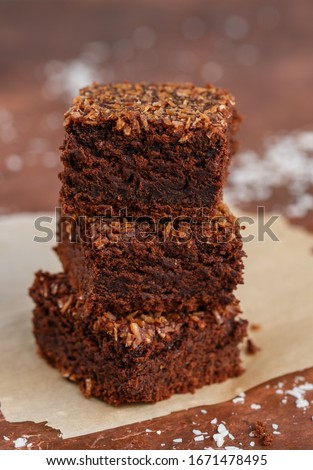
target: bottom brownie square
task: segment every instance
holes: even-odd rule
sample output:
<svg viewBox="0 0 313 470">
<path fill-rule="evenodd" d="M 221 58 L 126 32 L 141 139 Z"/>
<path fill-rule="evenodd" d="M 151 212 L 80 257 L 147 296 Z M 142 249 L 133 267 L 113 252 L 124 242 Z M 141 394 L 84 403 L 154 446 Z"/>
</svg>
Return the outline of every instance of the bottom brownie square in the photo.
<svg viewBox="0 0 313 470">
<path fill-rule="evenodd" d="M 52 275 L 48 273 L 38 272 L 29 293 L 36 304 L 33 317 L 34 332 L 40 352 L 49 364 L 55 367 L 67 378 L 79 384 L 85 396 L 95 396 L 113 405 L 136 402 L 155 402 L 169 397 L 175 393 L 193 392 L 203 385 L 219 382 L 242 373 L 238 345 L 246 335 L 247 321 L 236 318 L 240 313 L 238 302 L 211 312 L 201 311 L 183 316 L 172 314 L 166 317 L 157 317 L 137 314 L 117 319 L 111 314 L 93 316 L 87 313 L 82 302 L 77 296 L 69 284 L 65 274 Z"/>
</svg>

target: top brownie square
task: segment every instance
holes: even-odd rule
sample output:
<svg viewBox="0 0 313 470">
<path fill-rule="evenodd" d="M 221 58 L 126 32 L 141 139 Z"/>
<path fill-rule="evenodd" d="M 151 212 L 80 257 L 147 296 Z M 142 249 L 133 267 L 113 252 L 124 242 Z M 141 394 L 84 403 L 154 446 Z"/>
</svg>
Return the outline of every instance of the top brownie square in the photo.
<svg viewBox="0 0 313 470">
<path fill-rule="evenodd" d="M 62 182 L 61 203 L 64 212 L 82 215 L 146 215 L 155 217 L 182 216 L 195 217 L 199 214 L 211 215 L 221 198 L 231 156 L 234 152 L 235 144 L 233 138 L 240 119 L 236 111 L 233 97 L 226 91 L 210 85 L 199 87 L 189 84 L 122 84 L 94 85 L 81 90 L 71 107 L 65 115 L 65 138 L 62 150 L 63 171 L 60 176 Z"/>
</svg>

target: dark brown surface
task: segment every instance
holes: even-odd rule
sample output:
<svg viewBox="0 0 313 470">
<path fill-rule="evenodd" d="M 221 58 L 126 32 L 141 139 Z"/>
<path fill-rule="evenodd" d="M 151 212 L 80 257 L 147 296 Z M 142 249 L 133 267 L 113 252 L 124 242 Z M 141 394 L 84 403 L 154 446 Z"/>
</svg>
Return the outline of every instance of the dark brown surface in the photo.
<svg viewBox="0 0 313 470">
<path fill-rule="evenodd" d="M 246 335 L 247 321 L 235 318 L 240 312 L 237 303 L 213 312 L 196 312 L 181 318 L 174 314 L 168 317 L 135 315 L 118 321 L 111 315 L 105 314 L 95 316 L 93 312 L 87 313 L 84 304 L 70 287 L 64 274 L 50 275 L 39 271 L 30 292 L 35 304 L 33 319 L 35 337 L 41 354 L 49 364 L 55 367 L 66 377 L 78 383 L 83 393 L 88 397 L 93 395 L 115 406 L 125 402 L 155 402 L 169 397 L 175 393 L 193 392 L 203 385 L 223 381 L 230 377 L 238 376 L 242 371 L 240 364 L 238 345 Z"/>
<path fill-rule="evenodd" d="M 223 422 L 230 433 L 234 436 L 234 441 L 227 436 L 221 450 L 228 446 L 234 446 L 240 449 L 267 451 L 273 449 L 313 449 L 313 437 L 312 410 L 313 390 L 305 392 L 305 397 L 310 403 L 307 409 L 297 408 L 294 397 L 286 395 L 286 391 L 307 382 L 313 385 L 313 368 L 277 378 L 256 387 L 247 392 L 242 404 L 230 401 L 215 405 L 200 407 L 176 412 L 164 417 L 91 434 L 63 440 L 59 431 L 47 427 L 45 423 L 34 423 L 30 422 L 16 423 L 7 422 L 3 417 L 0 422 L 1 434 L 5 435 L 9 440 L 0 439 L 0 449 L 14 449 L 14 439 L 27 435 L 27 444 L 32 444 L 32 449 L 161 449 L 182 449 L 199 450 L 217 447 L 212 437 L 217 431 L 217 424 Z M 248 436 L 256 429 L 257 422 L 261 422 L 264 426 L 266 431 L 272 438 L 272 444 L 265 447 L 263 437 Z M 203 441 L 195 441 L 196 434 L 192 430 L 200 430 L 203 434 Z M 252 404 L 262 406 L 256 410 L 251 408 Z M 182 443 L 175 443 L 174 439 L 182 439 Z M 216 418 L 217 423 L 210 423 Z M 273 434 L 274 430 L 281 434 Z M 302 381 L 296 378 L 302 376 Z M 252 447 L 251 442 L 256 443 Z"/>
<path fill-rule="evenodd" d="M 264 138 L 297 130 L 312 130 L 311 87 L 313 76 L 313 67 L 311 59 L 313 38 L 311 0 L 276 0 L 247 2 L 243 0 L 216 3 L 211 0 L 180 1 L 168 2 L 161 0 L 127 2 L 123 1 L 73 0 L 46 2 L 39 0 L 0 2 L 1 107 L 10 113 L 16 135 L 12 140 L 0 139 L 0 202 L 1 212 L 53 210 L 57 200 L 59 185 L 56 175 L 60 168 L 58 161 L 58 150 L 63 134 L 62 124 L 64 111 L 69 105 L 78 88 L 95 79 L 99 81 L 189 81 L 201 84 L 210 81 L 228 89 L 236 96 L 237 104 L 245 119 L 240 132 L 241 150 L 253 149 L 262 157 Z M 290 189 L 299 176 L 293 171 L 289 181 L 282 179 L 265 203 L 268 208 L 288 215 L 284 208 L 287 202 L 296 203 L 297 193 L 291 194 Z M 245 205 L 252 209 L 263 199 L 251 193 Z M 3 133 L 10 137 L 11 127 L 7 130 L 8 119 L 4 116 L 5 126 L 0 126 Z M 307 225 L 312 226 L 313 217 L 311 212 L 306 215 Z M 69 39 L 68 28 L 73 31 Z M 311 183 L 307 189 L 312 193 Z"/>
<path fill-rule="evenodd" d="M 116 217 L 126 210 L 129 214 L 137 216 L 151 216 L 155 218 L 174 216 L 195 217 L 195 208 L 203 208 L 211 215 L 221 198 L 234 146 L 233 135 L 237 129 L 239 120 L 234 105 L 234 98 L 225 91 L 211 86 L 199 87 L 189 84 L 122 84 L 111 85 L 92 85 L 84 89 L 74 100 L 73 105 L 65 115 L 65 141 L 61 157 L 63 164 L 61 175 L 61 203 L 64 213 L 89 216 L 110 214 Z"/>
<path fill-rule="evenodd" d="M 244 254 L 239 226 L 235 218 L 225 204 L 220 204 L 211 220 L 202 218 L 202 223 L 197 224 L 178 220 L 167 222 L 134 219 L 128 222 L 117 219 L 68 219 L 61 225 L 63 242 L 58 243 L 56 250 L 73 287 L 86 304 L 86 309 L 106 311 L 118 317 L 139 311 L 148 315 L 152 313 L 166 316 L 173 312 L 180 314 L 202 310 L 213 310 L 217 307 L 229 305 L 234 299 L 233 292 L 239 284 L 243 282 L 243 260 Z"/>
</svg>

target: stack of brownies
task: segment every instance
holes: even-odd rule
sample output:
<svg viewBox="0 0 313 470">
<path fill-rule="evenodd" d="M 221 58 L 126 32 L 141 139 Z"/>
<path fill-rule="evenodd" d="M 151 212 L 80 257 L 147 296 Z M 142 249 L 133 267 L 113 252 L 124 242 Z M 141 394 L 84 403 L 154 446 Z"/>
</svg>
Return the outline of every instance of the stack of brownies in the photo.
<svg viewBox="0 0 313 470">
<path fill-rule="evenodd" d="M 242 241 L 236 220 L 222 200 L 222 190 L 236 145 L 234 137 L 239 121 L 232 96 L 225 91 L 212 86 L 198 87 L 188 84 L 131 84 L 93 85 L 82 90 L 65 116 L 65 140 L 62 148 L 61 201 L 62 216 L 59 223 L 59 241 L 56 251 L 64 267 L 64 273 L 54 274 L 38 272 L 30 293 L 36 304 L 33 318 L 34 332 L 41 355 L 66 377 L 78 383 L 86 396 L 96 396 L 113 405 L 125 402 L 156 402 L 177 393 L 192 392 L 199 387 L 239 375 L 241 370 L 238 345 L 246 335 L 247 322 L 241 319 L 239 306 L 233 292 L 243 279 L 243 258 Z"/>
</svg>

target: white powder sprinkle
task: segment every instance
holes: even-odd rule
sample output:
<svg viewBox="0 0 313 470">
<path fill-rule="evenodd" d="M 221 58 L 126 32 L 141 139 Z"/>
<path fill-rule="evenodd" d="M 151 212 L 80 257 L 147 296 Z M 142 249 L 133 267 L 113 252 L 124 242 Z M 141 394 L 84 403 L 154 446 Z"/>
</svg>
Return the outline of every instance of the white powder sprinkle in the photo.
<svg viewBox="0 0 313 470">
<path fill-rule="evenodd" d="M 299 386 L 299 388 L 303 391 L 312 391 L 313 389 L 313 384 L 309 383 L 305 383 L 305 384 Z"/>
<path fill-rule="evenodd" d="M 91 64 L 89 61 L 82 57 L 76 57 L 78 58 L 63 62 L 54 60 L 47 63 L 45 67 L 46 81 L 43 88 L 44 96 L 48 99 L 55 99 L 63 95 L 72 95 L 77 93 L 77 89 L 81 88 L 88 83 L 92 82 L 95 76 L 99 76 L 98 69 L 95 64 Z"/>
<path fill-rule="evenodd" d="M 253 441 L 251 441 L 250 444 L 251 447 L 254 447 L 255 446 L 255 442 Z"/>
<path fill-rule="evenodd" d="M 194 432 L 192 433 L 196 435 L 200 435 L 203 433 L 199 430 L 195 429 L 191 431 Z"/>
<path fill-rule="evenodd" d="M 296 400 L 296 407 L 299 408 L 307 408 L 309 406 L 309 402 L 307 400 L 300 398 Z"/>
<path fill-rule="evenodd" d="M 272 138 L 266 142 L 262 158 L 255 151 L 247 151 L 237 155 L 236 164 L 230 173 L 228 186 L 225 191 L 226 197 L 234 204 L 246 203 L 248 201 L 262 201 L 270 198 L 276 188 L 283 187 L 287 190 L 289 203 L 282 209 L 287 216 L 298 218 L 304 217 L 313 208 L 313 196 L 308 192 L 313 186 L 313 131 L 298 131 L 291 134 Z"/>
<path fill-rule="evenodd" d="M 194 441 L 198 442 L 199 441 L 203 441 L 204 440 L 204 436 L 203 435 L 199 435 L 195 437 L 194 436 Z"/>
<path fill-rule="evenodd" d="M 251 403 L 251 409 L 258 410 L 262 407 L 260 406 L 262 405 L 258 404 L 253 403 L 252 405 Z"/>
<path fill-rule="evenodd" d="M 222 437 L 226 437 L 229 433 L 227 429 L 224 424 L 220 424 L 218 427 L 218 433 L 222 435 Z"/>
<path fill-rule="evenodd" d="M 18 448 L 25 447 L 27 443 L 27 439 L 22 437 L 18 438 L 14 441 L 13 441 L 15 448 Z"/>
<path fill-rule="evenodd" d="M 207 414 L 207 410 L 203 409 L 200 410 L 202 414 Z"/>
<path fill-rule="evenodd" d="M 296 407 L 299 408 L 306 408 L 310 405 L 309 404 L 308 400 L 305 399 L 305 395 L 306 391 L 310 391 L 313 390 L 313 384 L 307 382 L 301 385 L 297 386 L 290 390 L 287 390 L 286 394 L 296 398 Z"/>
<path fill-rule="evenodd" d="M 217 424 L 217 418 L 215 418 L 211 420 L 211 424 Z"/>
<path fill-rule="evenodd" d="M 245 402 L 245 401 L 244 397 L 238 396 L 236 397 L 231 401 L 235 404 L 244 404 Z"/>
<path fill-rule="evenodd" d="M 177 438 L 173 439 L 173 442 L 176 443 L 182 443 L 182 438 Z"/>
<path fill-rule="evenodd" d="M 272 423 L 272 427 L 275 431 L 276 430 L 278 429 L 278 425 L 274 423 L 273 425 Z"/>
<path fill-rule="evenodd" d="M 218 433 L 217 433 L 213 435 L 213 438 L 216 444 L 219 448 L 223 446 L 224 442 L 224 439 L 222 435 Z"/>
</svg>

